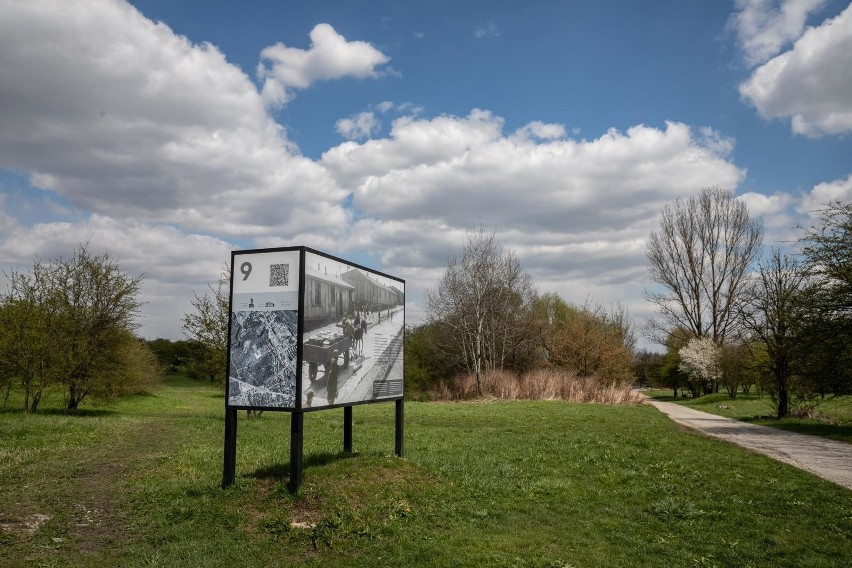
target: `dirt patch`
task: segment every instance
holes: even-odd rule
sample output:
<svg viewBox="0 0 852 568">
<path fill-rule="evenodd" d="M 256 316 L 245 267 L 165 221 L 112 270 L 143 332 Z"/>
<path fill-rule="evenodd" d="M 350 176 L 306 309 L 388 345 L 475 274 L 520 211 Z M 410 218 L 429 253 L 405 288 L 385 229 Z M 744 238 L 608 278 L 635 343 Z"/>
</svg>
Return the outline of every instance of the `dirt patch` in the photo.
<svg viewBox="0 0 852 568">
<path fill-rule="evenodd" d="M 173 437 L 169 433 L 167 421 L 153 421 L 132 424 L 115 444 L 106 445 L 89 454 L 85 466 L 74 481 L 70 495 L 74 495 L 69 532 L 72 537 L 69 548 L 93 552 L 119 546 L 128 539 L 125 514 L 116 503 L 116 495 L 130 490 L 126 484 L 138 469 L 138 463 L 153 454 L 161 453 Z"/>
<path fill-rule="evenodd" d="M 108 565 L 111 557 L 130 537 L 127 529 L 130 513 L 121 509 L 121 498 L 133 489 L 128 485 L 140 463 L 153 452 L 162 452 L 174 437 L 168 435 L 171 426 L 164 421 L 126 421 L 118 431 L 90 445 L 70 447 L 44 463 L 36 476 L 16 486 L 0 518 L 0 540 L 16 549 L 13 559 L 17 558 L 24 565 L 35 564 L 40 560 L 75 554 L 97 558 Z"/>
<path fill-rule="evenodd" d="M 20 521 L 14 522 L 0 523 L 0 531 L 13 535 L 23 537 L 32 537 L 40 527 L 52 518 L 52 515 L 42 514 L 37 513 L 29 515 Z"/>
</svg>

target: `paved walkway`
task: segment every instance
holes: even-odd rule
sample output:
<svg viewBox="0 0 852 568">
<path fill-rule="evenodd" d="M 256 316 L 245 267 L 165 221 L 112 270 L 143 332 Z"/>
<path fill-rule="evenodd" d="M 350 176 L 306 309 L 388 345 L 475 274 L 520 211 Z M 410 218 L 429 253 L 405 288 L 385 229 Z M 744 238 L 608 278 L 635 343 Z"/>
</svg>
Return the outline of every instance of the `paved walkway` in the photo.
<svg viewBox="0 0 852 568">
<path fill-rule="evenodd" d="M 678 404 L 649 400 L 648 402 L 667 415 L 675 422 L 708 435 L 728 441 L 812 473 L 848 489 L 852 489 L 852 444 L 822 438 L 749 423 L 719 416 L 692 409 Z"/>
</svg>

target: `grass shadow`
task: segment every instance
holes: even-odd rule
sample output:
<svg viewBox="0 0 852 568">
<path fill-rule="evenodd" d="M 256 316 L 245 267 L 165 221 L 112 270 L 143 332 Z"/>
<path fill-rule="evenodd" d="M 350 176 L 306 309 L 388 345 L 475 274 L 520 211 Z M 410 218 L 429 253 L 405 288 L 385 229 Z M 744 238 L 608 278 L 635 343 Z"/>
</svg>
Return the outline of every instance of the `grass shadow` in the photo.
<svg viewBox="0 0 852 568">
<path fill-rule="evenodd" d="M 68 411 L 62 408 L 40 408 L 33 415 L 75 417 L 85 418 L 88 417 L 99 417 L 112 416 L 118 414 L 118 411 L 112 409 L 96 408 L 90 408 L 78 409 L 74 411 Z M 16 415 L 14 414 L 25 415 L 24 409 L 8 409 L 0 410 L 0 414 Z"/>
<path fill-rule="evenodd" d="M 793 432 L 827 438 L 848 443 L 852 443 L 852 425 L 837 425 L 815 422 L 805 422 L 781 420 L 776 420 L 771 417 L 763 416 L 765 417 L 750 417 L 740 419 L 745 422 L 761 424 Z"/>
<path fill-rule="evenodd" d="M 258 479 L 274 479 L 280 481 L 289 478 L 290 470 L 290 461 L 282 463 L 278 463 L 262 467 L 245 475 Z M 307 455 L 303 459 L 303 470 L 308 468 L 326 465 L 338 461 L 350 459 L 358 454 L 322 452 Z"/>
<path fill-rule="evenodd" d="M 253 472 L 247 474 L 247 477 L 252 477 L 258 479 L 273 479 L 279 481 L 289 478 L 290 468 L 289 462 L 285 463 L 279 463 L 259 468 Z"/>
<path fill-rule="evenodd" d="M 669 390 L 667 395 L 659 391 L 643 391 L 643 393 L 651 399 L 656 401 L 667 402 L 679 402 L 687 399 L 679 397 L 675 398 Z"/>
</svg>

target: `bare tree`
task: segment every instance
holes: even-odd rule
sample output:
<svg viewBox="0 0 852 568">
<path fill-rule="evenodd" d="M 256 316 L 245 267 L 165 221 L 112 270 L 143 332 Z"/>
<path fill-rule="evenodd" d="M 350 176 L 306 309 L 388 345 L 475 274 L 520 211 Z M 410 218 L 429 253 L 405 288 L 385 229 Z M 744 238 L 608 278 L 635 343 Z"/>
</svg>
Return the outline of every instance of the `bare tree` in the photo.
<svg viewBox="0 0 852 568">
<path fill-rule="evenodd" d="M 466 369 L 475 375 L 477 394 L 482 395 L 481 377 L 485 371 L 503 368 L 529 338 L 522 328 L 528 307 L 534 296 L 531 278 L 521 269 L 519 259 L 511 252 L 504 252 L 496 241 L 494 233 L 480 228 L 478 232 L 469 234 L 467 244 L 459 256 L 451 259 L 437 289 L 427 292 L 428 320 L 445 328 L 452 343 L 443 347 L 457 353 Z"/>
<path fill-rule="evenodd" d="M 652 334 L 659 342 L 670 330 L 681 329 L 698 338 L 709 337 L 718 344 L 723 343 L 726 336 L 736 328 L 738 309 L 744 299 L 742 294 L 745 276 L 759 254 L 763 231 L 760 221 L 750 218 L 745 203 L 735 198 L 732 192 L 716 187 L 703 189 L 697 196 L 677 200 L 663 209 L 660 219 L 660 230 L 651 232 L 646 253 L 651 281 L 660 285 L 662 291 L 646 291 L 646 298 L 657 307 L 662 321 L 652 322 Z"/>
</svg>

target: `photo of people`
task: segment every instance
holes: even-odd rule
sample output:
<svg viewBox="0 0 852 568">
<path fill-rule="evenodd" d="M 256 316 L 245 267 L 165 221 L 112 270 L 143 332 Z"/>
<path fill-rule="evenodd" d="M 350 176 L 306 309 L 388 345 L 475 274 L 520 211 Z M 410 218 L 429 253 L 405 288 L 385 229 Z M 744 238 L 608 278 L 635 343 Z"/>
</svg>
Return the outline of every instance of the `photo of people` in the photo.
<svg viewBox="0 0 852 568">
<path fill-rule="evenodd" d="M 302 408 L 308 409 L 403 396 L 402 355 L 404 320 L 404 283 L 368 270 L 308 252 L 305 259 L 304 321 L 302 377 Z"/>
</svg>

